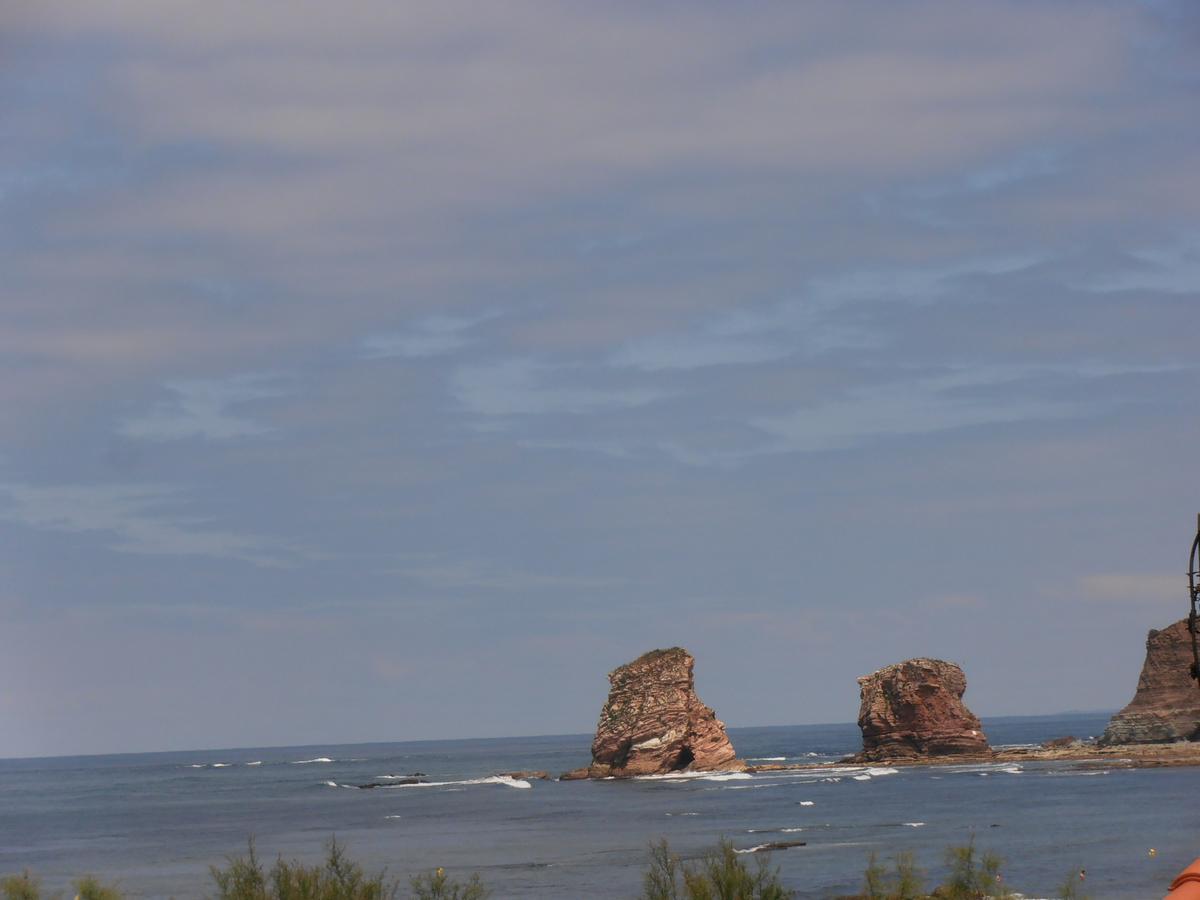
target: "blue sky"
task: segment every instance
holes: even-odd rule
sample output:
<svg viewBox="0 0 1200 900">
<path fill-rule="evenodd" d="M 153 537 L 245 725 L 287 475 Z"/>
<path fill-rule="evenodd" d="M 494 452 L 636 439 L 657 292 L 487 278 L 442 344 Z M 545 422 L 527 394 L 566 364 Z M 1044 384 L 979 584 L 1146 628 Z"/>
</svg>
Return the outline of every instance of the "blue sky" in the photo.
<svg viewBox="0 0 1200 900">
<path fill-rule="evenodd" d="M 0 11 L 0 654 L 0 756 L 590 731 L 613 667 L 652 647 L 682 644 L 696 654 L 700 693 L 730 725 L 849 721 L 857 715 L 857 676 L 912 655 L 944 656 L 965 666 L 970 706 L 985 715 L 1120 707 L 1133 694 L 1145 632 L 1184 615 L 1184 560 L 1197 507 L 1196 326 L 1200 310 L 1199 15 L 1185 2 L 841 2 L 797 4 L 505 4 L 65 2 L 46 0 Z"/>
</svg>

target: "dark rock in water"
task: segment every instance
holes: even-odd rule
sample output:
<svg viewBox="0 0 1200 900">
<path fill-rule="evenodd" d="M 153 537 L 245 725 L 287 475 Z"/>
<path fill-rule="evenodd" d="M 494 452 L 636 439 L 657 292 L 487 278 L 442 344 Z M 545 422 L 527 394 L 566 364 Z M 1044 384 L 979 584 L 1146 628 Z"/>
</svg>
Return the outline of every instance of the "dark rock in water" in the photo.
<svg viewBox="0 0 1200 900">
<path fill-rule="evenodd" d="M 373 782 L 356 785 L 359 789 L 370 789 L 380 787 L 387 787 L 399 785 L 409 785 L 425 783 L 421 778 L 412 776 L 397 779 L 393 779 L 383 782 Z"/>
<path fill-rule="evenodd" d="M 1193 660 L 1190 636 L 1185 618 L 1161 630 L 1150 630 L 1146 642 L 1146 655 L 1134 697 L 1131 702 L 1113 717 L 1099 742 L 1101 746 L 1141 743 L 1163 743 L 1177 741 L 1194 741 L 1200 738 L 1200 689 L 1189 674 Z"/>
<path fill-rule="evenodd" d="M 859 758 L 866 761 L 948 755 L 988 753 L 990 749 L 979 719 L 965 707 L 961 699 L 966 689 L 966 679 L 960 667 L 952 663 L 934 659 L 916 658 L 892 665 L 859 679 L 861 703 L 858 721 L 863 737 L 863 750 Z"/>
<path fill-rule="evenodd" d="M 563 774 L 563 780 L 614 776 L 619 777 L 687 771 L 742 770 L 746 765 L 738 759 L 722 724 L 694 692 L 694 658 L 683 648 L 652 651 L 610 673 L 610 693 L 603 708 L 592 748 L 592 765 Z"/>
<path fill-rule="evenodd" d="M 806 841 L 777 841 L 759 845 L 744 852 L 767 852 L 775 850 L 781 850 L 806 846 Z"/>
</svg>

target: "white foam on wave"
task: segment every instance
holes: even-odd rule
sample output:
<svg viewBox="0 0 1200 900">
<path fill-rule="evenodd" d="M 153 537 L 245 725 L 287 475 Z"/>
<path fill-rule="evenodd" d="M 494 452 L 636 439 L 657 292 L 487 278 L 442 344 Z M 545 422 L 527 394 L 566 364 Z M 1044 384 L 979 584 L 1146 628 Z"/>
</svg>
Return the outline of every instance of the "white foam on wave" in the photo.
<svg viewBox="0 0 1200 900">
<path fill-rule="evenodd" d="M 448 787 L 469 785 L 496 784 L 519 789 L 528 789 L 532 788 L 531 782 L 521 779 L 516 779 L 506 776 L 489 776 L 484 778 L 439 782 L 423 782 L 408 784 L 382 785 L 381 788 L 399 790 L 413 788 Z"/>
<path fill-rule="evenodd" d="M 999 771 L 1009 774 L 1023 774 L 1023 770 L 1020 765 L 1015 765 L 1002 768 Z"/>
<path fill-rule="evenodd" d="M 898 770 L 891 767 L 868 767 L 865 773 L 871 776 L 876 777 L 895 774 L 898 774 Z"/>
<path fill-rule="evenodd" d="M 772 757 L 748 758 L 746 762 L 775 762 L 784 761 L 788 758 L 784 756 L 774 756 Z"/>
<path fill-rule="evenodd" d="M 865 773 L 861 774 L 852 776 L 853 780 L 862 781 L 868 781 L 872 779 L 871 775 Z"/>
<path fill-rule="evenodd" d="M 262 761 L 251 761 L 244 764 L 247 766 L 258 766 L 262 765 Z"/>
<path fill-rule="evenodd" d="M 827 777 L 819 780 L 823 783 L 840 783 L 842 779 L 841 777 Z"/>
<path fill-rule="evenodd" d="M 189 767 L 195 769 L 204 768 L 208 765 L 206 764 L 190 764 Z"/>
<path fill-rule="evenodd" d="M 403 817 L 400 815 L 387 815 L 383 817 L 386 819 L 399 819 Z"/>
<path fill-rule="evenodd" d="M 903 825 L 910 827 L 922 827 L 927 823 L 921 822 L 904 822 Z"/>
<path fill-rule="evenodd" d="M 228 763 L 218 762 L 211 765 L 212 768 L 230 767 L 232 764 Z"/>
<path fill-rule="evenodd" d="M 705 780 L 714 781 L 737 780 L 753 778 L 755 776 L 745 772 L 710 772 L 681 771 L 635 776 L 634 781 L 656 781 L 683 782 L 693 780 Z"/>
<path fill-rule="evenodd" d="M 331 763 L 335 761 L 332 758 L 325 757 L 316 758 L 296 761 L 293 761 L 293 764 Z"/>
<path fill-rule="evenodd" d="M 799 801 L 799 805 L 803 806 L 810 807 L 814 805 L 814 801 L 809 800 Z"/>
<path fill-rule="evenodd" d="M 750 848 L 742 849 L 735 849 L 735 853 L 742 854 L 749 854 L 761 851 L 767 848 L 770 844 L 761 844 Z"/>
<path fill-rule="evenodd" d="M 781 833 L 796 833 L 801 832 L 805 829 L 801 827 L 794 827 L 790 828 L 785 828 L 781 829 Z"/>
<path fill-rule="evenodd" d="M 668 817 L 677 816 L 698 816 L 701 815 L 697 812 L 693 812 L 671 813 L 669 812 L 664 814 Z"/>
</svg>

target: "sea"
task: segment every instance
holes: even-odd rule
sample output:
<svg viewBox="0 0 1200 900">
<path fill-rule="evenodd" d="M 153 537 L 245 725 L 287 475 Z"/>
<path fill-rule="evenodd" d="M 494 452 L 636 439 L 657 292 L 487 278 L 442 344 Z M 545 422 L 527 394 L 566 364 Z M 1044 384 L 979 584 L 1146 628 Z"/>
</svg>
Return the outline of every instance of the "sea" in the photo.
<svg viewBox="0 0 1200 900">
<path fill-rule="evenodd" d="M 205 897 L 214 893 L 209 867 L 245 851 L 250 838 L 268 864 L 278 855 L 316 862 L 333 837 L 370 871 L 384 869 L 402 880 L 440 866 L 460 881 L 477 872 L 496 898 L 637 898 L 651 843 L 664 839 L 683 858 L 699 858 L 725 838 L 751 862 L 764 857 L 798 898 L 828 898 L 859 891 L 870 853 L 886 864 L 899 851 L 912 851 L 932 886 L 945 874 L 944 849 L 969 843 L 1002 857 L 1004 883 L 1032 898 L 1058 897 L 1068 878 L 1093 900 L 1161 898 L 1175 875 L 1200 854 L 1200 770 L 1189 768 L 1098 768 L 1069 763 L 938 765 L 901 768 L 839 765 L 839 759 L 859 749 L 860 733 L 853 723 L 729 729 L 739 756 L 753 762 L 820 764 L 812 770 L 566 782 L 504 777 L 499 773 L 526 770 L 564 771 L 588 763 L 590 735 L 257 748 L 0 760 L 0 874 L 30 869 L 48 890 L 69 892 L 70 880 L 87 873 L 115 883 L 130 897 Z M 992 745 L 1033 745 L 1064 734 L 1085 738 L 1100 734 L 1109 716 L 1102 713 L 983 719 Z M 758 848 L 777 841 L 803 841 L 805 845 L 769 852 Z M 425 784 L 403 784 L 416 772 Z"/>
</svg>

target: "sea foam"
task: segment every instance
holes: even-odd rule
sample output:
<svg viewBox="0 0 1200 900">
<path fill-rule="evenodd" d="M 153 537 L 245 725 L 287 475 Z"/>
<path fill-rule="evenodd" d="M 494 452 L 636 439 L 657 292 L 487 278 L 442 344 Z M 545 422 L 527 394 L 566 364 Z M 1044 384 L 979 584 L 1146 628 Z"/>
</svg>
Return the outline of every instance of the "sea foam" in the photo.
<svg viewBox="0 0 1200 900">
<path fill-rule="evenodd" d="M 413 788 L 446 787 L 472 785 L 496 784 L 519 789 L 530 789 L 532 786 L 530 782 L 522 779 L 516 779 L 506 776 L 489 776 L 481 778 L 454 781 L 434 782 L 421 782 L 413 784 L 382 785 L 381 789 L 399 790 Z"/>
</svg>

